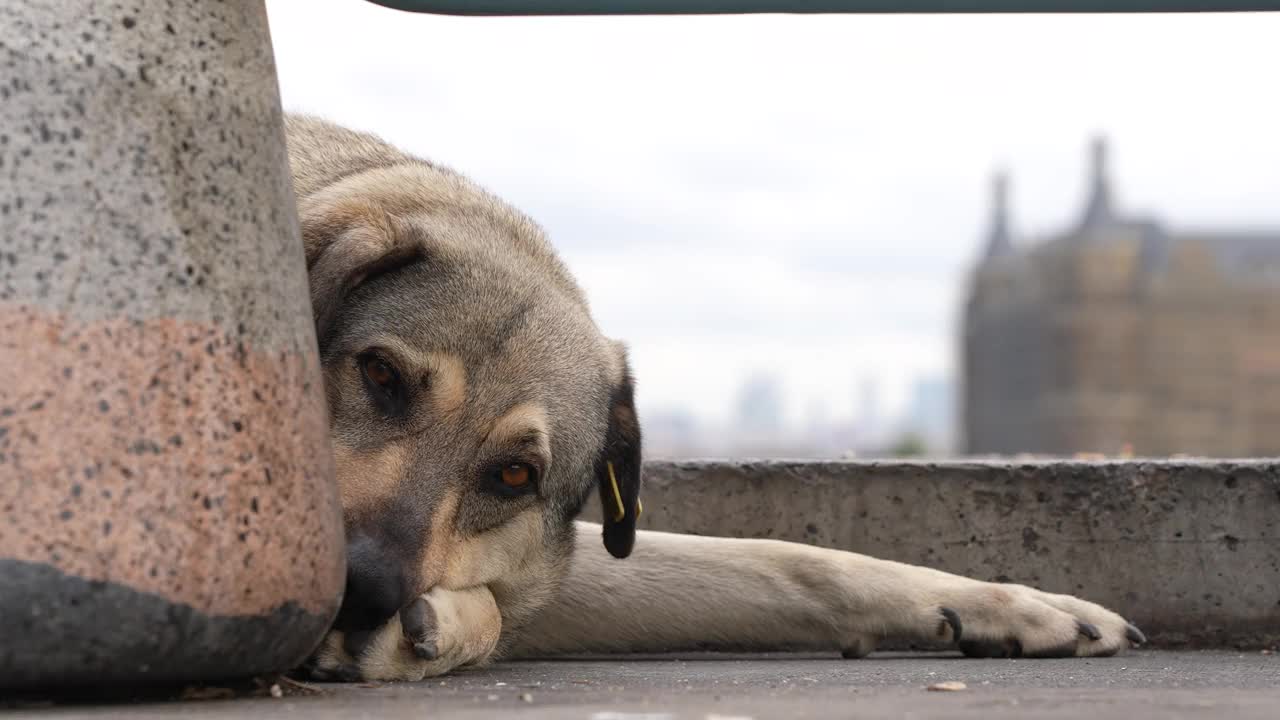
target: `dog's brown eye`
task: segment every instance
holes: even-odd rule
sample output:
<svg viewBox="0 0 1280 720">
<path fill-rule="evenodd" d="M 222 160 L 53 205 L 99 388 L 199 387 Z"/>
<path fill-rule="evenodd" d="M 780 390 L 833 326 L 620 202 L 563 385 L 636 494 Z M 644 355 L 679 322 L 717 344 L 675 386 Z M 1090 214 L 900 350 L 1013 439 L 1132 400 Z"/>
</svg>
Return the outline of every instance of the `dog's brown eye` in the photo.
<svg viewBox="0 0 1280 720">
<path fill-rule="evenodd" d="M 388 418 L 402 417 L 407 411 L 410 398 L 409 388 L 402 382 L 401 376 L 394 365 L 369 351 L 356 357 L 356 366 L 362 377 L 363 384 L 371 401 L 380 413 Z"/>
<path fill-rule="evenodd" d="M 529 465 L 521 463 L 504 466 L 501 471 L 501 478 L 504 485 L 514 489 L 521 489 L 528 485 L 532 479 L 532 470 Z"/>
<path fill-rule="evenodd" d="M 395 371 L 385 362 L 379 358 L 375 357 L 370 357 L 364 361 L 363 369 L 370 381 L 380 386 L 387 387 L 391 385 L 396 379 Z"/>
<path fill-rule="evenodd" d="M 537 493 L 538 471 L 532 464 L 520 462 L 509 462 L 501 465 L 491 466 L 485 473 L 484 489 L 503 497 L 518 497 Z"/>
</svg>

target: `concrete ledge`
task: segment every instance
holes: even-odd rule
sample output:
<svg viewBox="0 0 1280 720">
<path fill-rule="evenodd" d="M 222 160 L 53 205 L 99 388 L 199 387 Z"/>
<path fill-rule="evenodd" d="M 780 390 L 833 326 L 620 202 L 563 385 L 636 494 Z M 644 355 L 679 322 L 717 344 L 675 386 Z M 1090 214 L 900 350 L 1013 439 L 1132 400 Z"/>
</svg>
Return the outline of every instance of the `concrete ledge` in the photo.
<svg viewBox="0 0 1280 720">
<path fill-rule="evenodd" d="M 1280 462 L 997 462 L 919 463 L 743 461 L 739 462 L 650 462 L 646 466 L 642 528 L 710 535 L 773 538 L 843 549 L 990 580 L 1026 583 L 1051 591 L 1076 594 L 1110 607 L 1138 623 L 1157 646 L 1269 646 L 1280 642 Z"/>
</svg>

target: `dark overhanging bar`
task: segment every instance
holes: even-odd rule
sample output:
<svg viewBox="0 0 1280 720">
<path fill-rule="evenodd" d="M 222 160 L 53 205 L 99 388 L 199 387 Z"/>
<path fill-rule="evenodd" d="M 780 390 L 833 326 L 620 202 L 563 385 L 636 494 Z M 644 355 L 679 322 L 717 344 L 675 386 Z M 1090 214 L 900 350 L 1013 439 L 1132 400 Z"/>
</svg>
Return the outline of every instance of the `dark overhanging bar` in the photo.
<svg viewBox="0 0 1280 720">
<path fill-rule="evenodd" d="M 477 16 L 631 15 L 698 15 L 775 13 L 798 14 L 833 13 L 864 14 L 980 14 L 1179 13 L 1280 11 L 1280 0 L 737 0 L 368 0 L 380 5 L 409 12 Z"/>
</svg>

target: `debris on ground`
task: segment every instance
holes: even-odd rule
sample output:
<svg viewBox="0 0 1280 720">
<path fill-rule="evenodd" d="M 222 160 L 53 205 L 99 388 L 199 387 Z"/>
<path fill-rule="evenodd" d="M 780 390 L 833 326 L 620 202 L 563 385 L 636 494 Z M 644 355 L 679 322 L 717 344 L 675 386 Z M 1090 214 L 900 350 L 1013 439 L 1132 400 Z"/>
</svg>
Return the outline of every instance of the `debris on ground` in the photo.
<svg viewBox="0 0 1280 720">
<path fill-rule="evenodd" d="M 532 703 L 533 699 L 532 695 L 528 693 L 523 693 L 519 696 L 521 701 L 528 703 Z"/>
<path fill-rule="evenodd" d="M 325 694 L 325 690 L 283 675 L 272 675 L 224 685 L 190 685 L 179 690 L 172 698 L 181 701 L 214 701 L 258 697 L 282 698 L 288 696 Z"/>
<path fill-rule="evenodd" d="M 296 680 L 286 675 L 282 675 L 277 678 L 276 684 L 279 685 L 284 696 L 291 696 L 322 695 L 331 692 L 322 688 L 302 681 Z"/>
<path fill-rule="evenodd" d="M 927 687 L 927 691 L 942 692 L 955 692 L 967 690 L 967 685 L 963 682 L 957 681 L 946 681 L 933 684 Z"/>
</svg>

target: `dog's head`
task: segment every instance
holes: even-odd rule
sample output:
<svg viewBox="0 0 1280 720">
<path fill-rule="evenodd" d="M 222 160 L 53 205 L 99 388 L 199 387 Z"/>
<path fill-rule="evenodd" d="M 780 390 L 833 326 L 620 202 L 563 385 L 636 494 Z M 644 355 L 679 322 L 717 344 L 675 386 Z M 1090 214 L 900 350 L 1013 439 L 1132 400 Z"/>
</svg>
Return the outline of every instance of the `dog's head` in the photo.
<svg viewBox="0 0 1280 720">
<path fill-rule="evenodd" d="M 313 140 L 291 127 L 290 140 L 317 332 L 319 338 L 348 545 L 348 582 L 337 628 L 355 630 L 376 628 L 430 586 L 467 587 L 525 572 L 562 573 L 572 538 L 572 520 L 594 489 L 604 504 L 604 543 L 612 555 L 626 557 L 634 540 L 640 481 L 640 434 L 624 347 L 600 334 L 581 292 L 533 223 L 455 174 L 419 161 L 370 163 L 385 166 L 345 173 L 325 169 L 332 177 L 312 182 L 323 157 L 338 166 L 333 149 L 291 146 Z"/>
</svg>

